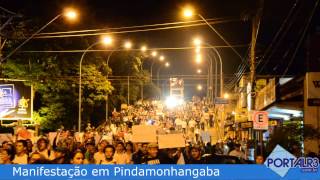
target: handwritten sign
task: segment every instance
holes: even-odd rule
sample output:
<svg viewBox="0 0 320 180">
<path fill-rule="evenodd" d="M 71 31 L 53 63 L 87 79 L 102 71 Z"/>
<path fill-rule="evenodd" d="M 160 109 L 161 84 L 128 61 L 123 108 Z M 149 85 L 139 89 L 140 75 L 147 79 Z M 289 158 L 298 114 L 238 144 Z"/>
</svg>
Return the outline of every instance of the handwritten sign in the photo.
<svg viewBox="0 0 320 180">
<path fill-rule="evenodd" d="M 157 142 L 156 136 L 157 138 L 156 132 L 157 126 L 145 125 L 134 125 L 132 128 L 132 141 L 135 142 Z"/>
<path fill-rule="evenodd" d="M 185 139 L 183 134 L 181 133 L 177 134 L 171 134 L 159 135 L 158 138 L 159 149 L 172 148 L 185 147 Z"/>
</svg>

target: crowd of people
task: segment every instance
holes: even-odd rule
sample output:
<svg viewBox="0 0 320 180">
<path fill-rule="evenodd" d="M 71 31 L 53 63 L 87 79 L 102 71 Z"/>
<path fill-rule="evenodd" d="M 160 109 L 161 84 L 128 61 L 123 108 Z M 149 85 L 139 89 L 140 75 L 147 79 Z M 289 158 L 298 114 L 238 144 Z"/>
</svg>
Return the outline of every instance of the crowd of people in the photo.
<svg viewBox="0 0 320 180">
<path fill-rule="evenodd" d="M 61 129 L 50 135 L 50 133 L 37 137 L 37 140 L 23 139 L 2 142 L 0 149 L 0 164 L 199 164 L 222 163 L 253 163 L 262 164 L 265 158 L 261 155 L 254 156 L 250 149 L 245 141 L 237 141 L 230 138 L 212 143 L 211 141 L 202 137 L 200 133 L 214 127 L 214 113 L 210 104 L 199 100 L 188 103 L 183 106 L 172 109 L 166 109 L 162 104 L 158 102 L 138 103 L 134 106 L 126 106 L 121 108 L 121 112 L 114 111 L 111 118 L 97 128 L 92 127 L 89 122 L 83 133 L 76 133 L 70 130 L 65 130 Z M 132 142 L 132 126 L 142 124 L 158 127 L 158 134 L 184 133 L 186 142 L 184 147 L 160 149 L 158 143 Z"/>
<path fill-rule="evenodd" d="M 47 138 L 41 137 L 34 146 L 30 140 L 18 140 L 14 143 L 6 141 L 2 143 L 0 150 L 0 163 L 3 164 L 197 164 L 220 163 L 253 163 L 255 162 L 241 161 L 246 159 L 239 144 L 234 144 L 233 148 L 229 147 L 230 149 L 228 153 L 230 156 L 223 156 L 223 151 L 226 151 L 219 144 L 214 146 L 207 144 L 206 146 L 194 145 L 186 145 L 186 147 L 180 148 L 159 149 L 157 143 L 137 143 L 118 141 L 111 144 L 106 140 L 102 140 L 96 143 L 95 143 L 93 138 L 89 138 L 83 143 L 75 142 L 74 138 L 70 134 L 65 140 L 57 142 L 52 146 Z M 263 163 L 263 157 L 259 155 L 256 159 L 256 163 Z"/>
</svg>

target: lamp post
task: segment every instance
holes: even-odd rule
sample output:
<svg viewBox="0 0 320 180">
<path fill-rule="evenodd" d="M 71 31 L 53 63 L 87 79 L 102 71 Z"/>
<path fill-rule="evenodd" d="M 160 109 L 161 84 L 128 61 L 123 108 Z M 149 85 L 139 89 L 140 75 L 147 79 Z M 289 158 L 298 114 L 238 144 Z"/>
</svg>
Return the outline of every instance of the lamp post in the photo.
<svg viewBox="0 0 320 180">
<path fill-rule="evenodd" d="M 153 61 L 151 65 L 150 72 L 151 79 L 152 81 L 153 71 L 153 67 L 156 61 Z M 159 58 L 159 61 L 162 62 L 163 62 L 165 58 L 162 54 Z"/>
<path fill-rule="evenodd" d="M 67 19 L 71 20 L 75 20 L 77 17 L 77 12 L 75 10 L 71 9 L 65 9 L 63 13 L 59 14 L 52 19 L 39 29 L 29 37 L 25 40 L 18 46 L 13 50 L 4 58 L 3 57 L 3 61 L 7 59 L 12 56 L 15 52 L 28 42 L 37 35 L 48 26 L 53 22 L 60 18 L 61 16 L 65 16 Z"/>
<path fill-rule="evenodd" d="M 96 45 L 102 43 L 106 45 L 110 45 L 112 42 L 112 38 L 107 36 L 106 36 L 102 38 L 102 41 L 99 41 L 92 44 L 84 51 L 80 59 L 79 66 L 79 85 L 78 106 L 78 132 L 81 132 L 81 121 L 82 121 L 81 117 L 82 99 L 82 63 L 85 56 L 90 49 Z"/>
<path fill-rule="evenodd" d="M 171 65 L 169 64 L 171 63 L 167 62 L 165 64 L 160 66 L 157 71 L 157 85 L 160 89 L 159 82 L 159 76 L 161 68 L 164 66 L 167 68 Z M 160 97 L 161 95 L 160 95 L 159 98 L 162 98 Z M 161 90 L 160 93 L 161 94 Z"/>
<path fill-rule="evenodd" d="M 118 51 L 122 49 L 120 48 L 116 48 L 118 49 L 114 49 L 108 54 L 107 61 L 107 67 L 109 67 L 109 61 L 111 58 L 112 54 L 116 51 Z M 132 43 L 129 41 L 128 41 L 124 43 L 123 48 L 126 50 L 128 50 L 132 48 Z M 106 96 L 106 112 L 105 117 L 106 115 L 106 121 L 108 118 L 108 93 Z M 130 97 L 129 90 L 129 84 L 128 85 L 128 102 L 129 100 L 129 95 Z M 108 81 L 108 72 L 106 77 L 107 79 Z M 128 82 L 129 83 L 129 80 Z"/>
<path fill-rule="evenodd" d="M 242 61 L 244 61 L 244 60 L 238 51 L 232 46 L 231 45 L 215 28 L 200 14 L 197 14 L 197 15 L 201 20 L 207 24 L 209 28 L 221 38 L 228 46 L 229 47 L 239 56 Z M 194 11 L 191 7 L 188 7 L 184 8 L 183 12 L 183 16 L 186 18 L 192 18 L 190 17 L 194 16 Z"/>
<path fill-rule="evenodd" d="M 215 47 L 210 44 L 206 42 L 203 44 L 205 44 L 210 47 L 210 48 L 214 53 L 215 54 L 217 55 L 220 63 L 220 97 L 223 97 L 223 64 L 221 56 L 219 52 Z M 198 48 L 202 42 L 199 38 L 195 38 L 197 39 L 194 39 L 194 43 Z M 196 61 L 198 62 L 202 59 L 198 60 L 198 55 Z M 201 54 L 196 54 L 199 55 Z M 212 61 L 211 64 L 212 66 Z"/>
</svg>

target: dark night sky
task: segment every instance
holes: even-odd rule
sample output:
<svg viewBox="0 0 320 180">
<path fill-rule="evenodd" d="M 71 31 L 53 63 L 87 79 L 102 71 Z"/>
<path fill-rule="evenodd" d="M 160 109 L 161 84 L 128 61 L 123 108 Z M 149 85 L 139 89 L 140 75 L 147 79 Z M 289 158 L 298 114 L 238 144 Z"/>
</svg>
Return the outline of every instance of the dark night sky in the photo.
<svg viewBox="0 0 320 180">
<path fill-rule="evenodd" d="M 81 14 L 81 20 L 75 25 L 67 25 L 61 27 L 60 31 L 82 29 L 91 29 L 111 27 L 116 27 L 140 25 L 173 22 L 180 21 L 179 12 L 184 5 L 189 4 L 195 7 L 197 11 L 206 18 L 215 18 L 234 17 L 239 19 L 239 21 L 215 25 L 213 26 L 232 44 L 249 44 L 251 39 L 251 25 L 250 21 L 241 21 L 240 18 L 244 12 L 251 12 L 254 7 L 255 0 L 200 0 L 196 1 L 160 0 L 73 0 L 64 1 L 60 0 L 1 0 L 0 5 L 12 11 L 20 13 L 24 15 L 24 19 L 39 19 L 42 25 L 60 12 L 62 8 L 70 5 L 80 10 Z M 271 60 L 262 72 L 265 74 L 281 74 L 287 65 L 296 43 L 307 18 L 315 1 L 311 0 L 307 2 L 303 0 L 265 0 L 263 15 L 258 38 L 258 44 L 259 52 L 263 52 L 270 43 L 295 1 L 299 1 L 296 13 L 296 18 L 292 17 L 288 20 L 294 20 L 292 26 L 285 35 L 284 40 L 279 46 L 271 58 Z M 128 38 L 140 43 L 146 43 L 150 47 L 175 47 L 190 46 L 193 36 L 200 36 L 212 44 L 217 45 L 226 45 L 206 26 L 198 26 L 190 28 L 184 28 L 172 30 L 122 34 L 121 36 L 116 36 L 117 39 L 126 39 Z M 183 51 L 167 51 L 163 52 L 167 58 L 171 61 L 172 67 L 168 72 L 172 74 L 195 74 L 195 65 L 192 61 L 192 57 L 193 52 L 188 49 Z M 234 74 L 241 61 L 230 48 L 228 49 L 220 49 L 224 63 L 224 72 L 227 74 Z M 291 73 L 297 72 L 303 63 L 301 59 L 297 58 L 292 65 Z M 248 47 L 236 49 L 245 57 Z M 45 31 L 50 32 L 52 31 L 49 26 Z"/>
</svg>

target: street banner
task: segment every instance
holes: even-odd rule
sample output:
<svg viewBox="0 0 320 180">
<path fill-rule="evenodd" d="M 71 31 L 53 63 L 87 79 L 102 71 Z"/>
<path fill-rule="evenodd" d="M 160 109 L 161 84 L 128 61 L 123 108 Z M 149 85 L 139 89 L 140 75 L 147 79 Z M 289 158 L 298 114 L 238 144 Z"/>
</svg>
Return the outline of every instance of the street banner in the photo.
<svg viewBox="0 0 320 180">
<path fill-rule="evenodd" d="M 159 135 L 158 138 L 159 149 L 172 148 L 185 147 L 186 142 L 185 141 L 184 135 L 181 133 L 177 134 L 171 134 Z"/>
<path fill-rule="evenodd" d="M 134 125 L 132 128 L 132 142 L 157 142 L 157 133 L 156 135 L 157 126 L 147 125 Z"/>
<path fill-rule="evenodd" d="M 22 81 L 1 79 L 0 82 L 0 120 L 32 120 L 33 102 L 32 90 L 32 86 L 28 85 L 25 85 L 26 81 Z"/>
<path fill-rule="evenodd" d="M 266 111 L 253 111 L 252 115 L 253 125 L 253 129 L 258 130 L 268 130 L 268 123 L 269 119 L 268 116 L 268 112 Z"/>
</svg>

